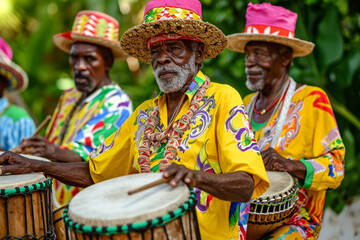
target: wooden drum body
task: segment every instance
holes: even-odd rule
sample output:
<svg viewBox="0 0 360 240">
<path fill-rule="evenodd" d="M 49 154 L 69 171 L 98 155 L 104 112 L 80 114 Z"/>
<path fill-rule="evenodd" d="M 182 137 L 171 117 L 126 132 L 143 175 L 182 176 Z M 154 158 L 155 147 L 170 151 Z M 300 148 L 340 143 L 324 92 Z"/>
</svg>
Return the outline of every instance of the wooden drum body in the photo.
<svg viewBox="0 0 360 240">
<path fill-rule="evenodd" d="M 251 201 L 248 222 L 247 239 L 254 240 L 259 239 L 274 230 L 281 224 L 291 217 L 295 209 L 298 198 L 297 192 L 298 188 L 297 181 L 289 174 L 285 172 L 267 171 L 267 173 L 270 183 L 269 189 L 260 197 Z"/>
<path fill-rule="evenodd" d="M 137 174 L 111 179 L 91 186 L 83 190 L 74 197 L 70 202 L 69 207 L 64 209 L 64 219 L 66 227 L 70 229 L 70 239 L 111 239 L 126 240 L 130 239 L 143 240 L 154 239 L 158 240 L 167 239 L 200 239 L 195 209 L 196 202 L 194 193 L 185 184 L 181 183 L 178 187 L 174 188 L 167 184 L 162 184 L 157 186 L 128 196 L 128 191 L 162 178 L 162 174 L 153 173 L 151 174 Z"/>
<path fill-rule="evenodd" d="M 31 174 L 13 175 L 4 175 L 0 176 L 0 239 L 13 239 L 17 238 L 28 239 L 47 239 L 53 236 L 53 230 L 51 209 L 52 203 L 51 201 L 52 197 L 51 189 L 52 183 L 51 179 L 46 179 L 44 175 L 40 173 L 29 173 Z"/>
</svg>

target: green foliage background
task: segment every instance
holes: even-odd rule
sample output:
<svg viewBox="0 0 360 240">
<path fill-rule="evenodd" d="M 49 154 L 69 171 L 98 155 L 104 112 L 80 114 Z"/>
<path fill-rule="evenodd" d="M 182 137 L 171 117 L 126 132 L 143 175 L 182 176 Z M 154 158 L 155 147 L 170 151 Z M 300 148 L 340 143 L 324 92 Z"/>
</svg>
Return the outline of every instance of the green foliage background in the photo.
<svg viewBox="0 0 360 240">
<path fill-rule="evenodd" d="M 360 193 L 360 147 L 360 113 L 359 109 L 360 91 L 360 14 L 358 0 L 274 0 L 268 2 L 288 8 L 298 14 L 296 37 L 316 43 L 315 51 L 308 56 L 295 59 L 290 73 L 297 82 L 318 86 L 324 89 L 330 98 L 346 148 L 346 177 L 338 189 L 329 191 L 325 204 L 339 212 L 347 202 Z M 63 89 L 72 85 L 71 74 L 68 62 L 68 55 L 55 48 L 52 42 L 52 36 L 57 33 L 70 30 L 77 11 L 88 9 L 102 11 L 116 18 L 120 23 L 120 34 L 134 25 L 141 23 L 145 4 L 145 0 L 43 0 L 0 0 L 0 35 L 10 43 L 14 53 L 14 61 L 24 68 L 29 75 L 30 83 L 28 89 L 20 95 L 37 121 L 41 121 L 47 114 L 51 114 Z M 134 72 L 129 70 L 127 61 L 117 62 L 111 72 L 112 79 L 120 84 L 133 100 L 135 107 L 153 95 L 157 88 L 150 65 L 140 62 L 140 68 Z M 216 25 L 227 35 L 243 31 L 245 23 L 245 12 L 248 1 L 230 0 L 202 0 L 203 10 L 203 19 Z M 244 55 L 225 50 L 221 55 L 204 63 L 204 72 L 214 81 L 225 83 L 235 87 L 243 97 L 250 92 L 245 88 Z M 254 0 L 253 3 L 259 3 L 264 1 Z"/>
</svg>

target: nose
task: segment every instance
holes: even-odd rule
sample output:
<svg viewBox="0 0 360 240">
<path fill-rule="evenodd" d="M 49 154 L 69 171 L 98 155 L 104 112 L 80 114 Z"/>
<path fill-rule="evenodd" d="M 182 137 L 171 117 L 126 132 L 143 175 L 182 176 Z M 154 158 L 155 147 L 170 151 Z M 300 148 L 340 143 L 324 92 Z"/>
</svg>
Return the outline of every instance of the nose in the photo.
<svg viewBox="0 0 360 240">
<path fill-rule="evenodd" d="M 163 65 L 167 64 L 171 62 L 170 58 L 167 52 L 162 49 L 159 55 L 158 56 L 157 61 L 156 59 L 157 64 L 162 65 Z"/>
<path fill-rule="evenodd" d="M 248 68 L 254 66 L 256 63 L 255 59 L 254 54 L 250 54 L 246 53 L 245 56 L 245 66 Z"/>
<path fill-rule="evenodd" d="M 75 63 L 73 67 L 74 69 L 74 70 L 78 71 L 82 71 L 86 70 L 86 64 L 84 59 L 80 58 L 75 62 Z"/>
</svg>

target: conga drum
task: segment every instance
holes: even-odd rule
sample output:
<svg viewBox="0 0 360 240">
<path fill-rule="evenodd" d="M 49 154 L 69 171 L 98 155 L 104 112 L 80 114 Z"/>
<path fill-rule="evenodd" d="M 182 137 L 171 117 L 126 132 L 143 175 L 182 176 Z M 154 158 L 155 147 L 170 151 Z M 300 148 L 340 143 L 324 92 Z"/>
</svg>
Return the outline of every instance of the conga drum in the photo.
<svg viewBox="0 0 360 240">
<path fill-rule="evenodd" d="M 196 198 L 194 192 L 181 182 L 175 189 L 168 184 L 163 184 L 128 196 L 129 191 L 161 178 L 163 174 L 157 173 L 151 173 L 149 174 L 135 174 L 112 179 L 96 184 L 84 189 L 71 200 L 68 207 L 64 211 L 64 219 L 66 227 L 70 229 L 70 239 L 77 239 L 81 240 L 88 239 L 145 240 L 154 239 L 158 240 L 167 239 L 200 239 L 199 232 L 195 210 Z"/>
<path fill-rule="evenodd" d="M 51 189 L 52 183 L 51 179 L 46 179 L 44 175 L 40 173 L 29 173 L 31 174 L 13 175 L 4 175 L 0 176 L 0 239 L 13 239 L 17 238 L 26 239 L 50 239 L 53 235 L 53 230 L 51 208 Z"/>
<path fill-rule="evenodd" d="M 0 239 L 50 239 L 54 237 L 53 225 L 51 212 L 52 204 L 52 180 L 47 178 L 41 173 L 29 173 L 31 174 L 10 175 L 12 174 L 1 175 L 0 178 Z M 47 159 L 30 155 L 22 154 L 23 156 L 37 160 L 48 161 Z"/>
<path fill-rule="evenodd" d="M 274 230 L 281 224 L 291 217 L 295 209 L 298 198 L 298 188 L 297 181 L 289 174 L 285 172 L 271 171 L 266 171 L 270 182 L 270 187 L 261 197 L 251 200 L 248 221 L 247 239 L 254 240 L 259 239 Z"/>
</svg>

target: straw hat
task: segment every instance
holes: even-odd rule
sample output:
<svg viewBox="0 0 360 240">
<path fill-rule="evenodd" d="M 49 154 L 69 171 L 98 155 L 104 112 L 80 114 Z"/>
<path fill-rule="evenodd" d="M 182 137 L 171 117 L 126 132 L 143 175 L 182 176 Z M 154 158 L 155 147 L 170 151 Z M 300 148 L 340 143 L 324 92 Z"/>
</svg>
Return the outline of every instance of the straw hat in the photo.
<svg viewBox="0 0 360 240">
<path fill-rule="evenodd" d="M 0 37 L 0 75 L 2 75 L 8 82 L 8 86 L 6 90 L 9 91 L 16 91 L 14 90 L 21 91 L 27 88 L 28 82 L 28 77 L 27 75 L 22 68 L 13 62 L 12 61 L 12 52 L 11 48 L 4 39 Z"/>
<path fill-rule="evenodd" d="M 148 42 L 151 38 L 167 34 L 166 39 L 189 39 L 201 42 L 203 43 L 205 48 L 203 60 L 214 58 L 223 51 L 227 44 L 227 40 L 222 31 L 212 24 L 202 21 L 202 16 L 201 3 L 197 0 L 152 0 L 146 5 L 143 24 L 134 27 L 126 31 L 120 40 L 122 49 L 130 55 L 146 62 L 150 62 L 150 52 Z"/>
<path fill-rule="evenodd" d="M 119 36 L 119 24 L 117 20 L 110 16 L 101 12 L 88 10 L 84 10 L 79 12 L 76 16 L 73 26 L 71 31 L 66 32 L 57 34 L 53 36 L 53 41 L 56 46 L 60 49 L 68 53 L 70 53 L 71 45 L 76 42 L 85 42 L 94 44 L 106 47 L 112 50 L 115 60 L 123 60 L 127 58 L 126 54 L 121 48 L 118 40 Z"/>
<path fill-rule="evenodd" d="M 244 53 L 246 44 L 251 41 L 262 41 L 275 43 L 287 46 L 293 48 L 293 57 L 305 56 L 311 53 L 315 45 L 310 42 L 295 38 L 295 27 L 297 18 L 297 14 L 282 7 L 272 5 L 268 3 L 255 4 L 249 3 L 246 14 L 246 23 L 244 33 L 238 33 L 227 36 L 228 40 L 228 48 L 234 51 Z"/>
</svg>

